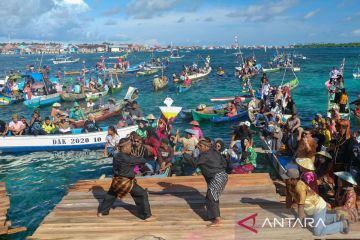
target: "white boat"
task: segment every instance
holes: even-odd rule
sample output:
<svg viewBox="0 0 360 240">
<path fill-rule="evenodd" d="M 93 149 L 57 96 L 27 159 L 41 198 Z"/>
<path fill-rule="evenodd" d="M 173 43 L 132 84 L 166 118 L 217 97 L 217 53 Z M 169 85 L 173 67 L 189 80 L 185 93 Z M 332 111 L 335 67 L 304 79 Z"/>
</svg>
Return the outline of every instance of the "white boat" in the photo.
<svg viewBox="0 0 360 240">
<path fill-rule="evenodd" d="M 91 100 L 95 101 L 99 99 L 100 95 L 103 96 L 107 95 L 109 90 L 107 87 L 104 91 L 100 92 L 93 93 L 91 92 L 84 94 L 86 95 L 86 99 L 88 100 L 92 99 Z"/>
<path fill-rule="evenodd" d="M 69 57 L 63 56 L 57 56 L 56 58 L 52 60 L 53 62 L 53 64 L 60 64 L 75 63 L 80 61 L 80 58 Z"/>
<path fill-rule="evenodd" d="M 187 75 L 188 78 L 192 81 L 198 80 L 204 78 L 210 74 L 212 70 L 211 66 L 210 68 L 209 66 L 204 72 L 194 73 L 196 74 Z"/>
<path fill-rule="evenodd" d="M 96 149 L 103 148 L 105 144 L 105 139 L 107 135 L 107 131 L 106 130 L 99 132 L 85 133 L 81 133 L 81 129 L 74 129 L 72 134 L 61 134 L 47 135 L 35 136 L 31 135 L 21 136 L 12 137 L 12 136 L 0 138 L 0 152 L 5 153 L 27 152 L 46 151 L 66 151 L 73 150 Z M 137 129 L 137 125 L 116 129 L 121 139 L 125 137 Z"/>
<path fill-rule="evenodd" d="M 178 50 L 177 49 L 173 49 L 175 50 L 172 50 L 170 57 L 172 59 L 180 59 L 184 57 L 186 55 L 180 55 Z M 175 51 L 175 55 L 174 53 Z"/>
<path fill-rule="evenodd" d="M 358 72 L 353 73 L 353 77 L 356 78 L 360 78 L 360 71 Z"/>
</svg>

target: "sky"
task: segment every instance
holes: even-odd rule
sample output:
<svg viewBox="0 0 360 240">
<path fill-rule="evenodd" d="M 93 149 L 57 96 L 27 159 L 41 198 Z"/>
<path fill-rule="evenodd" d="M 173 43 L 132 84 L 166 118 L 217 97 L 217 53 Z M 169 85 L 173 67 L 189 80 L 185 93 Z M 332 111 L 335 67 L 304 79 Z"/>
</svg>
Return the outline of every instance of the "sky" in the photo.
<svg viewBox="0 0 360 240">
<path fill-rule="evenodd" d="M 81 42 L 94 43 L 106 42 L 125 43 L 135 43 L 151 45 L 157 44 L 162 45 L 173 43 L 173 45 L 228 45 L 234 43 L 234 37 L 237 36 L 241 45 L 284 45 L 298 43 L 329 42 L 360 42 L 360 0 L 209 0 L 0 0 L 0 41 L 4 42 L 9 40 L 70 42 L 75 43 Z"/>
</svg>

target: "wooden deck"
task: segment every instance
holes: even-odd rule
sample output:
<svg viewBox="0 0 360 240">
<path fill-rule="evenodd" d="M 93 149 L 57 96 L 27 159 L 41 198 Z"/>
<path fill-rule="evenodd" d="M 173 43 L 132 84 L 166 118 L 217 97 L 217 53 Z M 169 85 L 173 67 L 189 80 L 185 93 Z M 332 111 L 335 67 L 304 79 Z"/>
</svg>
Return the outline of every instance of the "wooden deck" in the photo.
<svg viewBox="0 0 360 240">
<path fill-rule="evenodd" d="M 14 228 L 11 227 L 11 223 L 7 218 L 8 209 L 10 208 L 10 203 L 6 188 L 5 182 L 0 182 L 0 235 L 4 235 L 11 234 L 27 230 L 24 227 Z"/>
<path fill-rule="evenodd" d="M 176 177 L 157 179 L 139 179 L 138 182 L 142 187 L 147 188 L 150 194 L 149 198 L 153 215 L 157 218 L 157 222 L 145 222 L 137 218 L 133 201 L 128 195 L 123 201 L 117 200 L 109 215 L 101 218 L 96 216 L 98 206 L 110 184 L 110 179 L 80 181 L 72 186 L 68 193 L 49 215 L 45 219 L 30 239 L 119 239 L 123 240 L 178 239 L 190 240 L 217 239 L 221 240 L 260 239 L 313 239 L 312 233 L 308 229 L 296 228 L 273 228 L 269 226 L 261 227 L 266 218 L 294 217 L 292 210 L 286 209 L 284 203 L 280 203 L 280 197 L 276 192 L 276 187 L 267 173 L 257 173 L 259 174 L 235 175 L 230 175 L 228 184 L 221 198 L 221 212 L 223 220 L 223 226 L 212 228 L 206 227 L 207 221 L 202 220 L 205 214 L 203 206 L 206 189 L 206 184 L 202 176 L 190 177 Z M 237 221 L 257 213 L 255 227 L 257 234 L 238 225 Z M 353 229 L 352 233 L 346 236 L 341 234 L 331 235 L 331 239 L 360 238 L 360 228 Z M 252 226 L 251 220 L 244 222 L 245 225 Z"/>
</svg>

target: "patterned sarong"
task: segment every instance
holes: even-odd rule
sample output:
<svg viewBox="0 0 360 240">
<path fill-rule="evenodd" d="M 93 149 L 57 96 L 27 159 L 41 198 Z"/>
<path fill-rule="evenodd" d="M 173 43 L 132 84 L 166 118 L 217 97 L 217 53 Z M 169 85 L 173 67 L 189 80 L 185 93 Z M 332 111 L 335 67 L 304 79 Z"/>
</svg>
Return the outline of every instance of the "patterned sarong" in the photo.
<svg viewBox="0 0 360 240">
<path fill-rule="evenodd" d="M 226 172 L 225 171 L 223 172 L 217 173 L 209 182 L 208 187 L 215 201 L 218 201 L 220 197 L 221 194 L 225 188 L 226 184 L 228 180 L 228 176 Z"/>
<path fill-rule="evenodd" d="M 118 176 L 117 177 L 113 177 L 112 180 L 111 187 L 115 193 L 116 193 L 119 198 L 123 198 L 124 197 L 131 191 L 133 187 L 136 183 L 136 179 L 134 178 L 132 179 L 124 177 Z"/>
</svg>

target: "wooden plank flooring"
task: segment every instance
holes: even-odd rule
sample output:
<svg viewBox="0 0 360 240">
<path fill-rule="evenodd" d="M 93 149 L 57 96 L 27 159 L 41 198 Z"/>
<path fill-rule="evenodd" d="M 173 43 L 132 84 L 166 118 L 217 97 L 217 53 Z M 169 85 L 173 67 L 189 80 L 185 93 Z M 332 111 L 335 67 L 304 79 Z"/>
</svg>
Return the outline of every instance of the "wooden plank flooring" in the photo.
<svg viewBox="0 0 360 240">
<path fill-rule="evenodd" d="M 99 219 L 96 215 L 98 206 L 110 184 L 111 179 L 97 180 L 87 180 L 81 181 L 71 186 L 68 193 L 49 215 L 45 219 L 30 239 L 116 239 L 127 240 L 174 239 L 178 240 L 233 239 L 237 240 L 244 239 L 313 239 L 312 233 L 308 229 L 296 228 L 272 228 L 268 226 L 260 228 L 266 218 L 294 217 L 292 209 L 286 209 L 275 189 L 274 185 L 268 174 L 258 173 L 243 175 L 229 175 L 229 181 L 221 198 L 221 212 L 223 220 L 223 225 L 215 228 L 206 228 L 207 221 L 203 220 L 205 214 L 204 207 L 204 195 L 206 191 L 206 184 L 202 176 L 190 177 L 175 177 L 159 179 L 139 179 L 138 183 L 144 188 L 148 189 L 151 208 L 153 215 L 157 217 L 157 222 L 144 222 L 136 217 L 135 208 L 131 197 L 127 196 L 123 201 L 117 200 L 109 215 Z M 257 214 L 255 227 L 258 233 L 252 232 L 238 225 L 236 222 L 253 214 Z M 353 232 L 345 238 L 360 238 L 360 227 L 354 225 Z M 344 234 L 331 235 L 331 238 L 344 239 Z M 252 225 L 250 220 L 245 225 Z"/>
<path fill-rule="evenodd" d="M 7 218 L 6 219 L 7 212 L 10 207 L 9 196 L 8 198 L 4 182 L 0 182 L 0 235 L 5 234 L 7 234 L 8 229 Z"/>
</svg>

